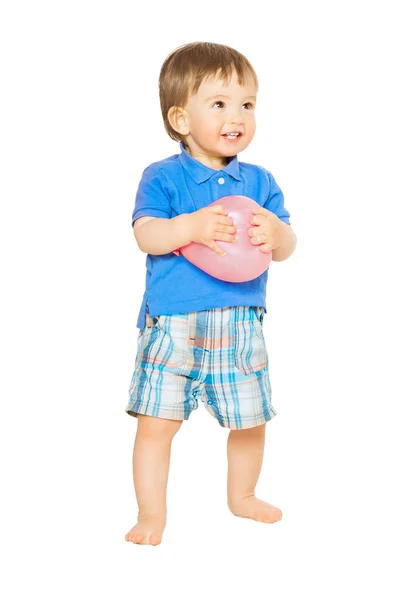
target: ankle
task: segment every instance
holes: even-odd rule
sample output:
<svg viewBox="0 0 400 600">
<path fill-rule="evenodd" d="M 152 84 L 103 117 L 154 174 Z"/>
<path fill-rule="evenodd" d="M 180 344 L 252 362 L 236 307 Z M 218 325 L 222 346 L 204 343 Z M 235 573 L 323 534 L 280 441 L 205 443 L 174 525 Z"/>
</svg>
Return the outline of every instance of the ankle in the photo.
<svg viewBox="0 0 400 600">
<path fill-rule="evenodd" d="M 230 510 L 234 513 L 237 508 L 241 506 L 245 500 L 246 500 L 255 496 L 254 492 L 250 493 L 238 494 L 231 494 L 228 498 L 228 506 Z"/>
<path fill-rule="evenodd" d="M 140 511 L 139 509 L 138 516 L 138 521 L 143 521 L 156 520 L 165 524 L 166 520 L 166 512 L 165 510 L 153 511 L 146 511 L 144 510 Z"/>
</svg>

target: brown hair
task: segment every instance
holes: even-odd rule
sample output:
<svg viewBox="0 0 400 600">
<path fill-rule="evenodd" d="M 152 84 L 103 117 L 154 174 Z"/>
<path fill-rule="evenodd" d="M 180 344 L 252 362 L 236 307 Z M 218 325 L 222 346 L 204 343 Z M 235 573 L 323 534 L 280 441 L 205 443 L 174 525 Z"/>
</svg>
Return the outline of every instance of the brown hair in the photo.
<svg viewBox="0 0 400 600">
<path fill-rule="evenodd" d="M 168 120 L 168 111 L 173 106 L 185 106 L 190 94 L 195 94 L 198 90 L 201 83 L 210 76 L 218 76 L 225 84 L 229 83 L 232 73 L 236 71 L 239 84 L 244 85 L 246 81 L 251 80 L 258 87 L 258 81 L 256 73 L 247 58 L 239 52 L 228 46 L 207 42 L 193 42 L 177 48 L 167 57 L 162 66 L 159 78 L 159 90 L 161 109 L 165 128 L 169 136 L 176 141 L 183 141 L 181 135 L 172 128 Z"/>
</svg>

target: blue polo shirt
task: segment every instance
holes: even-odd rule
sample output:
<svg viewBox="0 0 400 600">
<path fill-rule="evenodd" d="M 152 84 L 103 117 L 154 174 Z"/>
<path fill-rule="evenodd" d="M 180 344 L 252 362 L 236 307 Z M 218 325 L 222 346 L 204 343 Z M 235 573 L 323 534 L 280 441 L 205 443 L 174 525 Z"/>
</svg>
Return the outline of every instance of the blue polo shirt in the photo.
<svg viewBox="0 0 400 600">
<path fill-rule="evenodd" d="M 232 195 L 248 196 L 267 209 L 273 212 L 283 221 L 288 224 L 290 215 L 284 206 L 284 197 L 272 174 L 262 167 L 238 161 L 237 156 L 233 157 L 227 165 L 220 170 L 211 169 L 190 156 L 180 143 L 181 153 L 151 164 L 143 173 L 136 196 L 135 206 L 132 217 L 132 226 L 139 217 L 150 216 L 164 218 L 171 218 L 184 213 L 191 213 L 207 206 L 218 199 Z M 162 255 L 146 255 L 146 286 L 137 322 L 137 328 L 144 329 L 146 309 L 151 316 L 193 312 L 207 309 L 231 306 L 261 306 L 266 312 L 266 285 L 268 277 L 268 270 L 254 280 L 247 282 L 227 282 L 214 278 L 195 266 L 182 255 L 178 256 L 172 252 Z"/>
</svg>

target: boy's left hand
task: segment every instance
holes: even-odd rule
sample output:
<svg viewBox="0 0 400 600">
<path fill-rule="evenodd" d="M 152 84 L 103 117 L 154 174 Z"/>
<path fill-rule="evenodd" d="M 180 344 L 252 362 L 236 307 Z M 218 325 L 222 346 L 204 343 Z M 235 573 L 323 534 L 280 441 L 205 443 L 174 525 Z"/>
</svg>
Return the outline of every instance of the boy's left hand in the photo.
<svg viewBox="0 0 400 600">
<path fill-rule="evenodd" d="M 250 222 L 256 227 L 249 228 L 248 232 L 251 238 L 251 243 L 254 245 L 258 245 L 261 251 L 265 253 L 270 252 L 279 247 L 281 243 L 282 229 L 283 229 L 281 220 L 272 212 L 262 207 L 259 207 L 252 210 L 254 214 Z"/>
</svg>

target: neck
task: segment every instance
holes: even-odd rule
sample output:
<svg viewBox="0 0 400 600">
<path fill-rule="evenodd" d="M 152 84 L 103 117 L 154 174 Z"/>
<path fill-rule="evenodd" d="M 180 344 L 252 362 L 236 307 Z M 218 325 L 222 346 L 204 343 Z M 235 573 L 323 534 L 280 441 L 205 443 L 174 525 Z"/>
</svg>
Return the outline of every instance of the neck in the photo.
<svg viewBox="0 0 400 600">
<path fill-rule="evenodd" d="M 213 156 L 205 153 L 198 150 L 192 150 L 189 146 L 185 145 L 186 150 L 192 157 L 200 162 L 206 166 L 214 170 L 219 170 L 228 164 L 229 160 L 228 158 L 219 156 Z"/>
</svg>

